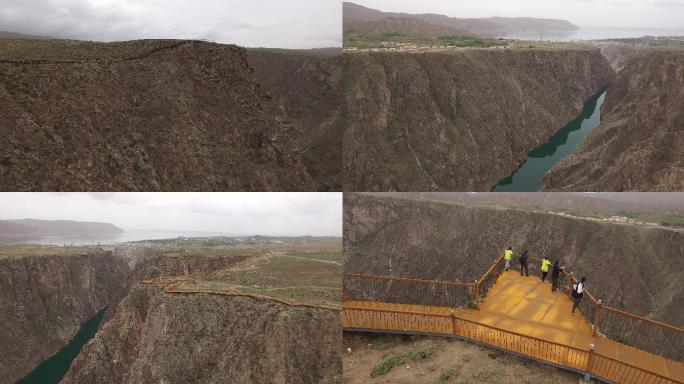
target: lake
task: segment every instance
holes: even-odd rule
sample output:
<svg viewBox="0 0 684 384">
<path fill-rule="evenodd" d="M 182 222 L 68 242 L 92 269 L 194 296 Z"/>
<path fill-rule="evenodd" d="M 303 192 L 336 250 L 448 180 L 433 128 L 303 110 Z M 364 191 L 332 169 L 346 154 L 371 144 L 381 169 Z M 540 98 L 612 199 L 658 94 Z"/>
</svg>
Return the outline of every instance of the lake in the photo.
<svg viewBox="0 0 684 384">
<path fill-rule="evenodd" d="M 236 236 L 225 233 L 198 231 L 162 231 L 131 229 L 126 229 L 124 233 L 108 235 L 86 236 L 49 236 L 35 237 L 7 238 L 0 239 L 0 244 L 31 244 L 54 245 L 72 245 L 76 246 L 85 245 L 103 245 L 145 240 L 171 239 L 181 237 L 203 237 L 226 236 Z"/>
<path fill-rule="evenodd" d="M 583 40 L 590 40 L 616 38 L 631 38 L 647 36 L 684 36 L 684 29 L 661 29 L 639 28 L 621 28 L 607 27 L 579 26 L 581 30 L 568 32 L 551 32 L 541 34 L 537 32 L 525 33 L 515 33 L 499 37 L 512 39 L 529 40 L 561 41 L 565 42 Z"/>
</svg>

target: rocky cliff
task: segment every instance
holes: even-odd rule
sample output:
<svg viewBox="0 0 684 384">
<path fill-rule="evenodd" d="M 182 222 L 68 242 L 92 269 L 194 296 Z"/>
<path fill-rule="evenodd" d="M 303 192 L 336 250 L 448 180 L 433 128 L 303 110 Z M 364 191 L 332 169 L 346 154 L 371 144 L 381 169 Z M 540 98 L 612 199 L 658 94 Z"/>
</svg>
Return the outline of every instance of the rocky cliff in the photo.
<svg viewBox="0 0 684 384">
<path fill-rule="evenodd" d="M 93 43 L 51 40 L 0 40 L 0 102 L 4 106 L 0 118 L 0 182 L 6 190 L 313 190 L 317 185 L 307 172 L 295 147 L 300 129 L 289 122 L 286 115 L 257 83 L 248 63 L 246 50 L 235 46 L 191 41 L 139 41 L 119 43 Z"/>
<path fill-rule="evenodd" d="M 165 294 L 159 286 L 141 284 L 136 286 L 117 308 L 115 317 L 103 327 L 74 362 L 62 383 L 194 383 L 331 383 L 341 374 L 341 359 L 338 353 L 341 337 L 339 311 L 291 306 L 269 300 L 206 294 Z"/>
<path fill-rule="evenodd" d="M 100 309 L 107 305 L 114 307 L 124 294 L 127 287 L 129 269 L 125 260 L 115 257 L 109 252 L 97 252 L 88 254 L 51 256 L 29 256 L 0 258 L 0 339 L 0 362 L 0 383 L 13 383 L 25 375 L 39 363 L 56 352 L 66 344 L 78 330 L 81 324 L 93 316 Z"/>
<path fill-rule="evenodd" d="M 604 117 L 600 125 L 592 131 L 574 153 L 561 160 L 545 177 L 543 190 L 593 191 L 684 191 L 684 50 L 654 49 L 631 60 L 618 75 L 615 84 L 609 88 L 602 109 Z"/>
<path fill-rule="evenodd" d="M 613 79 L 615 73 L 598 49 L 502 49 L 498 48 L 419 53 L 363 52 L 346 54 L 344 66 L 344 96 L 345 116 L 343 177 L 345 190 L 488 190 L 501 179 L 512 173 L 527 158 L 527 152 L 543 143 L 581 111 L 584 102 Z"/>
<path fill-rule="evenodd" d="M 485 207 L 467 207 L 458 205 L 348 194 L 345 198 L 345 271 L 426 278 L 470 281 L 480 277 L 508 245 L 518 252 L 527 249 L 532 257 L 540 258 L 544 255 L 561 262 L 576 275 L 588 277 L 588 289 L 606 304 L 682 327 L 684 323 L 684 314 L 681 310 L 684 294 L 681 283 L 684 279 L 684 231 L 652 227 L 613 224 L 522 210 Z"/>
<path fill-rule="evenodd" d="M 309 174 L 317 181 L 319 191 L 341 191 L 342 136 L 341 106 L 342 92 L 342 60 L 341 49 L 304 50 L 248 49 L 248 61 L 260 86 L 270 94 L 292 122 L 301 129 L 296 141 L 297 148 L 302 155 L 302 160 Z"/>
</svg>

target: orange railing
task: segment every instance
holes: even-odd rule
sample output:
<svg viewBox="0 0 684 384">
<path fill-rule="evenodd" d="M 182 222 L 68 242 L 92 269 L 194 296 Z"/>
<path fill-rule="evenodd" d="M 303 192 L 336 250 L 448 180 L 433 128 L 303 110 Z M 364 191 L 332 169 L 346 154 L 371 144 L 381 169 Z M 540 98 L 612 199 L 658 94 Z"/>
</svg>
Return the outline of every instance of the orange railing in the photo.
<svg viewBox="0 0 684 384">
<path fill-rule="evenodd" d="M 389 303 L 412 304 L 449 307 L 471 307 L 473 303 L 473 284 L 451 281 L 417 279 L 392 276 L 384 276 L 349 273 L 345 273 L 343 283 L 343 300 L 377 301 Z"/>
<path fill-rule="evenodd" d="M 442 335 L 451 335 L 474 341 L 503 350 L 523 355 L 551 364 L 615 383 L 643 383 L 684 384 L 684 383 L 661 375 L 648 368 L 641 367 L 609 357 L 599 353 L 589 346 L 580 348 L 562 344 L 462 318 L 454 312 L 444 313 L 386 309 L 369 302 L 369 305 L 343 305 L 342 324 L 344 329 L 370 331 L 384 330 L 397 332 Z"/>
</svg>

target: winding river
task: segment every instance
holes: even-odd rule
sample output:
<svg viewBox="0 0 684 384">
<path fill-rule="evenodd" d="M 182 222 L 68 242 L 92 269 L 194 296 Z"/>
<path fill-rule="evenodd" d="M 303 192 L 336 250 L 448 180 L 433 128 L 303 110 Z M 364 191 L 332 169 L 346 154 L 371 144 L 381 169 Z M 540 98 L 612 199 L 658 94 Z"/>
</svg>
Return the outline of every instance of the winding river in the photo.
<svg viewBox="0 0 684 384">
<path fill-rule="evenodd" d="M 105 307 L 94 316 L 84 323 L 76 334 L 69 343 L 55 354 L 40 364 L 27 375 L 15 383 L 17 384 L 58 384 L 67 372 L 72 362 L 78 355 L 85 344 L 95 336 L 101 321 L 107 308 Z"/>
<path fill-rule="evenodd" d="M 602 90 L 586 102 L 580 115 L 552 136 L 548 142 L 529 152 L 527 160 L 511 175 L 503 179 L 492 188 L 492 192 L 531 192 L 541 190 L 544 175 L 564 157 L 572 152 L 591 130 L 598 126 L 601 120 L 600 110 L 605 98 L 605 90 Z"/>
</svg>

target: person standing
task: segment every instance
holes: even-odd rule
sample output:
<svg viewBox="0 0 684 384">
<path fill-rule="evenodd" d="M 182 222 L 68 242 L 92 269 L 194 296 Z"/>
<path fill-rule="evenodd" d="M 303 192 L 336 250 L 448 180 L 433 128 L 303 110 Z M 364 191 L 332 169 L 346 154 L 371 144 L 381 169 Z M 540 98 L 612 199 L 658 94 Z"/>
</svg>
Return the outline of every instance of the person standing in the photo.
<svg viewBox="0 0 684 384">
<path fill-rule="evenodd" d="M 505 271 L 508 271 L 510 267 L 510 265 L 513 255 L 512 247 L 509 246 L 504 252 L 505 267 Z"/>
<path fill-rule="evenodd" d="M 558 287 L 558 282 L 560 274 L 563 270 L 559 265 L 559 261 L 555 261 L 552 267 L 551 272 L 552 292 L 556 291 Z"/>
<path fill-rule="evenodd" d="M 552 263 L 551 262 L 546 256 L 543 256 L 541 263 L 541 269 L 542 273 L 541 280 L 543 282 L 545 282 L 546 278 L 547 278 L 550 267 Z"/>
<path fill-rule="evenodd" d="M 572 313 L 574 314 L 576 309 L 578 309 L 583 298 L 583 290 L 584 292 L 586 278 L 582 277 L 580 281 L 576 282 L 573 286 L 572 296 L 573 302 Z"/>
<path fill-rule="evenodd" d="M 523 276 L 523 270 L 525 276 L 529 276 L 528 263 L 529 258 L 527 250 L 525 250 L 519 260 L 520 264 L 520 275 Z"/>
</svg>

